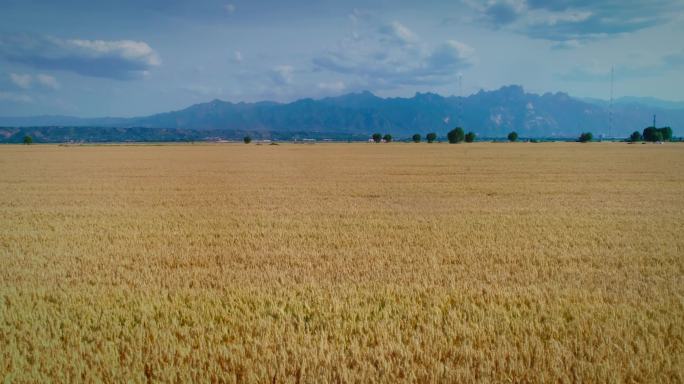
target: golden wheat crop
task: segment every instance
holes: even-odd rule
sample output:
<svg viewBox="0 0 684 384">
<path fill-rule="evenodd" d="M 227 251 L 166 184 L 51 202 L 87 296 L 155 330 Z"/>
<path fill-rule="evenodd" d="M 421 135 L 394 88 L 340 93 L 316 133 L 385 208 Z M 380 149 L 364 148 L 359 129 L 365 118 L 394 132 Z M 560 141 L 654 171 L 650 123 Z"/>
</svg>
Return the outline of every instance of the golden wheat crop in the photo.
<svg viewBox="0 0 684 384">
<path fill-rule="evenodd" d="M 387 144 L 95 146 L 0 146 L 0 378 L 8 382 L 142 382 L 146 381 L 211 382 L 680 382 L 684 381 L 684 144 L 628 145 L 622 143 L 466 144 Z"/>
</svg>

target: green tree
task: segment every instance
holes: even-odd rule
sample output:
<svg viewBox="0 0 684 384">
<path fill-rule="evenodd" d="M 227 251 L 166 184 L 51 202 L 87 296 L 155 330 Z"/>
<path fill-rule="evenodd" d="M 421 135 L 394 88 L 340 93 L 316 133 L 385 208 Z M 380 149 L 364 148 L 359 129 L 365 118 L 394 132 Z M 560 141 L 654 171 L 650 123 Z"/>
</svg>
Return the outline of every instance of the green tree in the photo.
<svg viewBox="0 0 684 384">
<path fill-rule="evenodd" d="M 667 141 L 671 140 L 672 136 L 672 131 L 670 127 L 665 127 L 660 129 L 653 127 L 646 127 L 643 132 L 643 140 L 651 142 L 663 141 Z"/>
<path fill-rule="evenodd" d="M 507 137 L 510 142 L 514 142 L 517 141 L 518 137 L 518 133 L 514 131 L 513 131 L 509 133 Z"/>
<path fill-rule="evenodd" d="M 465 135 L 465 140 L 467 143 L 471 143 L 475 141 L 476 135 L 473 131 L 469 132 Z"/>
<path fill-rule="evenodd" d="M 421 135 L 417 133 L 412 136 L 412 138 L 413 142 L 418 143 L 421 141 Z"/>
<path fill-rule="evenodd" d="M 639 131 L 635 131 L 630 135 L 629 140 L 631 142 L 637 142 L 642 140 L 642 136 L 640 132 Z"/>
<path fill-rule="evenodd" d="M 433 143 L 437 138 L 437 134 L 433 132 L 426 134 L 426 141 L 429 143 Z"/>
<path fill-rule="evenodd" d="M 379 133 L 374 133 L 372 136 L 373 141 L 376 143 L 380 143 L 382 140 L 382 135 Z"/>
<path fill-rule="evenodd" d="M 643 130 L 643 140 L 651 142 L 656 141 L 655 139 L 655 135 L 657 131 L 658 130 L 654 127 L 648 127 Z"/>
<path fill-rule="evenodd" d="M 245 136 L 243 139 L 244 143 L 247 144 L 251 143 L 252 139 L 251 136 Z"/>
<path fill-rule="evenodd" d="M 33 143 L 33 140 L 31 136 L 27 135 L 23 137 L 23 142 L 25 145 L 29 145 Z"/>
<path fill-rule="evenodd" d="M 579 137 L 579 142 L 581 142 L 583 143 L 592 141 L 593 137 L 593 134 L 590 132 L 583 132 Z"/>
<path fill-rule="evenodd" d="M 663 137 L 662 132 L 661 133 L 658 129 L 653 135 L 653 142 L 659 142 L 663 141 Z"/>
<path fill-rule="evenodd" d="M 388 143 L 392 141 L 392 135 L 390 134 L 386 134 L 383 136 L 383 140 Z"/>
<path fill-rule="evenodd" d="M 448 132 L 447 137 L 448 140 L 451 144 L 455 143 L 459 143 L 463 141 L 465 135 L 463 130 L 461 127 L 457 127 L 452 130 Z"/>
<path fill-rule="evenodd" d="M 669 127 L 664 127 L 657 129 L 661 132 L 663 141 L 671 141 L 672 139 L 673 133 L 671 128 Z"/>
</svg>

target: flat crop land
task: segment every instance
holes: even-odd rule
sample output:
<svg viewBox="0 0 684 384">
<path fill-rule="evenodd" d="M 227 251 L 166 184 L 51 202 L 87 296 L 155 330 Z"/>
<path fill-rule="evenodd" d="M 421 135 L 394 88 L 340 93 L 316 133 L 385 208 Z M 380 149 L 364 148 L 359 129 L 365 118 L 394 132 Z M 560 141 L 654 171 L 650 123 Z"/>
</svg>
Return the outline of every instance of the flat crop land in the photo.
<svg viewBox="0 0 684 384">
<path fill-rule="evenodd" d="M 52 146 L 0 146 L 0 380 L 7 382 L 85 381 L 124 382 L 166 381 L 194 382 L 680 382 L 684 381 L 684 144 L 628 145 L 623 143 L 459 144 L 350 144 L 282 145 Z"/>
</svg>

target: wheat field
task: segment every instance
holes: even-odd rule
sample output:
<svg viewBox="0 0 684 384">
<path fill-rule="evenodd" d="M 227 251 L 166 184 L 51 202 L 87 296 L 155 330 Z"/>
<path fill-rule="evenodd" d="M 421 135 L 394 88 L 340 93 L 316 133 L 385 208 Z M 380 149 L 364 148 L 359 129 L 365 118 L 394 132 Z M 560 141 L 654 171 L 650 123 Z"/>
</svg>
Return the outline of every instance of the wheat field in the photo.
<svg viewBox="0 0 684 384">
<path fill-rule="evenodd" d="M 228 383 L 429 382 L 684 382 L 684 144 L 632 145 L 621 143 L 579 143 L 364 144 L 262 145 L 0 146 L 0 378 L 7 382 L 224 382 Z"/>
</svg>

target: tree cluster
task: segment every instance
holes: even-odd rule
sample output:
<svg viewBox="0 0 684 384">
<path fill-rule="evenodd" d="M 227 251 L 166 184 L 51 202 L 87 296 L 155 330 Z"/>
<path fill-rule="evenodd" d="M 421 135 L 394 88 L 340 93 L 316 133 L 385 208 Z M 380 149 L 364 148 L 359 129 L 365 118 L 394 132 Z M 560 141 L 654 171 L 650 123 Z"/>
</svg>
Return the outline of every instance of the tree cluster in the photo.
<svg viewBox="0 0 684 384">
<path fill-rule="evenodd" d="M 474 142 L 476 138 L 476 134 L 472 131 L 467 133 L 464 132 L 463 128 L 457 127 L 447 133 L 448 142 L 452 144 L 456 143 L 460 143 L 464 141 L 468 143 Z"/>
<path fill-rule="evenodd" d="M 514 131 L 513 131 L 509 133 L 507 137 L 510 142 L 514 142 L 518 140 L 518 133 Z"/>
<path fill-rule="evenodd" d="M 376 143 L 385 142 L 389 143 L 390 142 L 394 139 L 393 138 L 391 134 L 385 134 L 384 136 L 380 133 L 374 133 L 372 136 L 372 140 Z"/>
<path fill-rule="evenodd" d="M 425 140 L 429 143 L 433 143 L 437 138 L 437 134 L 433 132 L 430 132 L 432 133 L 428 133 L 425 137 Z M 418 133 L 417 133 L 412 136 L 412 141 L 415 143 L 420 143 L 422 139 L 422 136 Z"/>
<path fill-rule="evenodd" d="M 665 141 L 672 141 L 672 129 L 669 127 L 656 128 L 654 127 L 648 127 L 643 130 L 642 137 L 644 141 L 652 142 Z"/>
<path fill-rule="evenodd" d="M 593 134 L 590 132 L 583 132 L 579 137 L 578 141 L 583 143 L 592 141 L 593 139 Z"/>
</svg>

